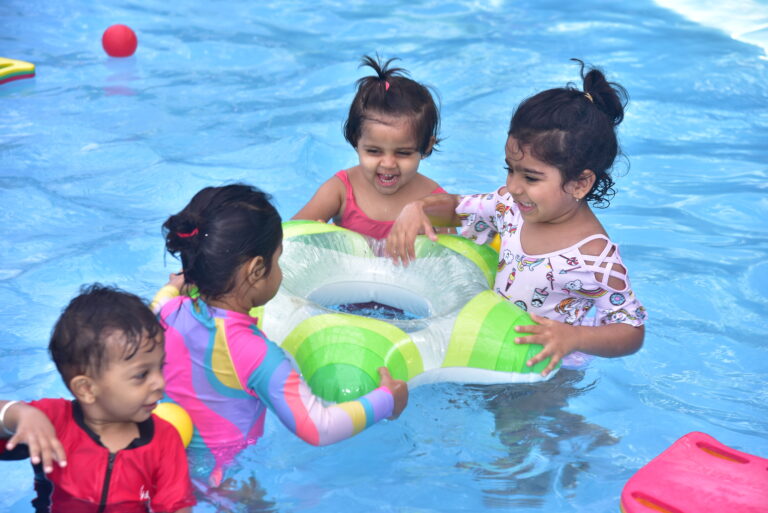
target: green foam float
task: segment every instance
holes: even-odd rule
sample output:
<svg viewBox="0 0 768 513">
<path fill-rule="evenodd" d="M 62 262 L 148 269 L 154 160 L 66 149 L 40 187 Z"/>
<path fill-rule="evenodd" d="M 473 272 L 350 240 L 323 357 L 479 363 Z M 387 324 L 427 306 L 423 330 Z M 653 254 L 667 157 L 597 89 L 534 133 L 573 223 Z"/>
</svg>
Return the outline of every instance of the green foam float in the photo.
<svg viewBox="0 0 768 513">
<path fill-rule="evenodd" d="M 498 254 L 490 247 L 454 235 L 440 235 L 436 243 L 421 235 L 416 242 L 417 259 L 407 267 L 397 266 L 381 255 L 381 243 L 340 227 L 311 221 L 289 221 L 284 224 L 284 252 L 280 262 L 284 272 L 284 282 L 275 298 L 258 315 L 267 334 L 291 354 L 314 393 L 327 401 L 340 402 L 356 398 L 376 388 L 379 382 L 378 367 L 386 366 L 394 378 L 408 381 L 410 386 L 439 382 L 503 383 L 532 382 L 548 379 L 556 370 L 543 377 L 540 372 L 549 364 L 548 358 L 529 368 L 526 363 L 543 348 L 538 344 L 515 344 L 516 327 L 535 324 L 527 313 L 488 289 L 495 277 Z M 408 311 L 423 310 L 422 318 L 411 320 L 382 320 L 336 312 L 318 299 L 320 290 L 332 286 L 335 300 L 346 290 L 355 303 L 362 297 Z M 421 298 L 422 304 L 414 305 L 413 296 Z"/>
</svg>

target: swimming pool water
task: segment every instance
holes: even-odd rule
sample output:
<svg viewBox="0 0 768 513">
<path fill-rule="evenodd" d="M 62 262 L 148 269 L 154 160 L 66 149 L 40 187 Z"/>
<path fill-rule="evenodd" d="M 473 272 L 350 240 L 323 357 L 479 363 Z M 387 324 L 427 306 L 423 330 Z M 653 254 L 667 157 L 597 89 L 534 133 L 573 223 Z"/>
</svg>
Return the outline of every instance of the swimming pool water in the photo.
<svg viewBox="0 0 768 513">
<path fill-rule="evenodd" d="M 739 450 L 768 456 L 768 195 L 768 63 L 762 43 L 768 18 L 767 2 L 700 3 L 696 16 L 685 17 L 690 2 L 520 1 L 278 2 L 115 0 L 100 2 L 6 0 L 0 4 L 0 55 L 35 62 L 38 76 L 0 87 L 0 397 L 26 399 L 67 394 L 45 351 L 53 320 L 83 282 L 113 283 L 149 298 L 179 264 L 164 256 L 159 224 L 203 186 L 235 181 L 251 182 L 274 194 L 282 216 L 291 217 L 331 173 L 356 162 L 340 132 L 364 52 L 400 57 L 415 79 L 434 85 L 442 97 L 442 143 L 420 169 L 451 192 L 487 192 L 503 182 L 503 145 L 509 117 L 520 99 L 578 78 L 571 56 L 599 65 L 630 91 L 631 103 L 619 135 L 629 160 L 617 164 L 617 195 L 609 209 L 597 212 L 629 266 L 635 290 L 650 312 L 645 345 L 639 353 L 618 360 L 594 359 L 584 370 L 564 370 L 544 384 L 484 387 L 442 384 L 414 389 L 405 414 L 333 447 L 308 447 L 269 418 L 266 438 L 243 453 L 232 473 L 234 491 L 204 500 L 194 511 L 408 511 L 616 512 L 622 485 L 642 466 L 686 432 L 700 430 Z M 2 463 L 0 511 L 29 511 L 33 478 L 27 462 Z M 114 22 L 133 26 L 140 40 L 136 56 L 122 60 L 109 59 L 100 47 L 101 32 Z"/>
</svg>

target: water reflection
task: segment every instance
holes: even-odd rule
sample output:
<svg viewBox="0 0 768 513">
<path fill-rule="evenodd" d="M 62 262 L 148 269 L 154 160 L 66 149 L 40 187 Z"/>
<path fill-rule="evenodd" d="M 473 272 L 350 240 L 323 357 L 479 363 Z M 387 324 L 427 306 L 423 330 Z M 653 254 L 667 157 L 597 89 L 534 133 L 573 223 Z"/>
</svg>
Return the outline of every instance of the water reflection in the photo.
<svg viewBox="0 0 768 513">
<path fill-rule="evenodd" d="M 531 507 L 540 506 L 558 489 L 558 494 L 567 496 L 573 494 L 583 474 L 589 471 L 589 453 L 600 447 L 617 444 L 619 440 L 603 427 L 588 421 L 584 416 L 566 411 L 570 400 L 593 389 L 597 382 L 583 384 L 584 370 L 561 369 L 552 379 L 543 383 L 507 385 L 467 386 L 482 398 L 488 411 L 494 415 L 495 434 L 507 452 L 484 464 L 468 463 L 461 464 L 473 469 L 478 480 L 482 482 L 483 502 L 488 508 Z"/>
</svg>

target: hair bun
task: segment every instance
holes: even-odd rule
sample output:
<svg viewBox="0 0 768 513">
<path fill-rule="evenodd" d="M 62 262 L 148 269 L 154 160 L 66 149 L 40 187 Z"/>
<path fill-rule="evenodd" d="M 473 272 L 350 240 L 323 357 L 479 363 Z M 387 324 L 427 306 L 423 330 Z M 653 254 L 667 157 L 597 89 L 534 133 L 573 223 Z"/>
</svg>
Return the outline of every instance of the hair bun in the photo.
<svg viewBox="0 0 768 513">
<path fill-rule="evenodd" d="M 624 111 L 628 101 L 628 94 L 625 88 L 616 83 L 608 82 L 602 71 L 597 68 L 591 68 L 584 74 L 585 64 L 580 59 L 572 59 L 581 65 L 581 75 L 583 82 L 583 91 L 599 109 L 608 116 L 614 126 L 619 125 L 623 121 L 624 115 Z"/>
<path fill-rule="evenodd" d="M 169 217 L 163 227 L 165 232 L 166 245 L 169 251 L 173 253 L 194 247 L 198 245 L 203 234 L 202 233 L 199 220 L 187 214 L 182 213 Z"/>
</svg>

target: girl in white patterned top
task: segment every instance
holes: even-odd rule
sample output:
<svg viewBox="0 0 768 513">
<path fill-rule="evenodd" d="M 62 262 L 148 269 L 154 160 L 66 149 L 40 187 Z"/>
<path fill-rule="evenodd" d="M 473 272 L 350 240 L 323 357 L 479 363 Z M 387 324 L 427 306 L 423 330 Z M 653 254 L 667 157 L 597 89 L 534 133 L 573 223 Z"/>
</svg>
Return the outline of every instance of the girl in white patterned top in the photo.
<svg viewBox="0 0 768 513">
<path fill-rule="evenodd" d="M 501 242 L 494 290 L 529 313 L 539 325 L 518 327 L 518 331 L 531 334 L 517 338 L 517 343 L 539 343 L 545 348 L 527 363 L 533 365 L 548 357 L 552 360 L 541 374 L 547 375 L 563 357 L 578 352 L 607 357 L 623 356 L 637 351 L 643 344 L 646 312 L 634 294 L 617 245 L 612 242 L 588 204 L 603 208 L 614 193 L 610 169 L 619 151 L 615 130 L 623 118 L 627 95 L 620 85 L 608 82 L 601 71 L 592 68 L 584 75 L 584 65 L 578 60 L 582 67 L 583 91 L 571 86 L 544 91 L 522 102 L 512 118 L 505 147 L 507 183 L 492 193 L 463 196 L 444 194 L 434 194 L 407 205 L 398 218 L 387 240 L 387 248 L 391 256 L 404 264 L 415 257 L 414 238 L 421 232 L 436 240 L 432 226 L 463 226 L 462 235 L 483 244 L 499 233 Z"/>
</svg>

